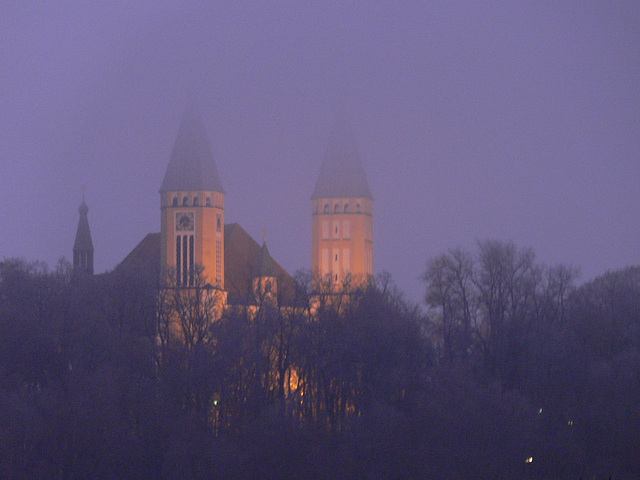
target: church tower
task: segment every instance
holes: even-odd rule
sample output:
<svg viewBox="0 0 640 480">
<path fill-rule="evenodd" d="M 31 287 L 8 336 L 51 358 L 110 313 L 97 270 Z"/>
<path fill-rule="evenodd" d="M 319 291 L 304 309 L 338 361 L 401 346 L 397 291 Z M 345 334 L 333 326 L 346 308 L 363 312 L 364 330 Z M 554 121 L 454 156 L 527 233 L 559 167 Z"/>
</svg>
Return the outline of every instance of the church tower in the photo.
<svg viewBox="0 0 640 480">
<path fill-rule="evenodd" d="M 198 280 L 197 267 L 204 267 L 202 274 L 206 283 L 224 290 L 224 193 L 207 134 L 199 111 L 195 105 L 191 105 L 184 114 L 160 190 L 161 204 L 161 268 L 166 272 L 171 272 L 170 282 L 178 286 L 193 286 Z"/>
<path fill-rule="evenodd" d="M 363 282 L 373 274 L 372 212 L 373 200 L 351 127 L 346 120 L 337 121 L 330 136 L 329 142 L 312 196 L 312 267 L 314 275 L 319 275 L 323 281 L 329 280 L 334 284 L 341 285 L 346 278 L 351 278 L 356 282 Z"/>
<path fill-rule="evenodd" d="M 94 251 L 88 220 L 88 208 L 85 202 L 83 193 L 83 201 L 79 208 L 79 212 L 80 216 L 73 248 L 73 264 L 74 270 L 92 275 L 94 271 L 93 259 Z"/>
</svg>

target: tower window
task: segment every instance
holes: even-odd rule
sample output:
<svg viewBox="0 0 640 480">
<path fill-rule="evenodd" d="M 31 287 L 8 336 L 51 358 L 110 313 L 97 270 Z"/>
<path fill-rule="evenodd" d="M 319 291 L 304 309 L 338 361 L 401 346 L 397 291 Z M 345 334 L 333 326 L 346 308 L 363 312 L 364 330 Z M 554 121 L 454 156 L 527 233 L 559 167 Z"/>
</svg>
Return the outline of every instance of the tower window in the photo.
<svg viewBox="0 0 640 480">
<path fill-rule="evenodd" d="M 356 207 L 356 211 L 357 213 L 361 213 L 361 208 L 360 204 L 357 204 Z"/>
<path fill-rule="evenodd" d="M 324 206 L 324 213 L 329 213 L 329 206 L 330 205 L 326 204 Z"/>
<path fill-rule="evenodd" d="M 189 286 L 193 286 L 194 284 L 194 275 L 195 271 L 194 266 L 194 236 L 190 234 L 189 239 Z"/>
<path fill-rule="evenodd" d="M 349 213 L 349 204 L 345 204 L 344 209 L 344 213 Z"/>
<path fill-rule="evenodd" d="M 219 213 L 217 216 L 216 224 L 216 228 L 217 232 L 221 232 L 222 230 L 222 223 L 221 216 Z"/>
<path fill-rule="evenodd" d="M 193 286 L 195 279 L 194 275 L 195 271 L 194 257 L 195 253 L 195 240 L 193 235 L 176 235 L 176 286 Z"/>
<path fill-rule="evenodd" d="M 188 235 L 182 235 L 182 273 L 183 279 L 182 279 L 184 287 L 189 285 L 188 279 L 189 281 L 189 252 L 188 248 L 189 244 L 189 240 Z"/>
<path fill-rule="evenodd" d="M 183 199 L 183 206 L 188 206 L 188 197 L 185 196 Z"/>
<path fill-rule="evenodd" d="M 178 207 L 178 198 L 176 197 L 174 197 L 172 201 L 172 206 L 176 207 L 177 205 Z"/>
<path fill-rule="evenodd" d="M 179 287 L 182 282 L 182 266 L 181 259 L 182 255 L 181 242 L 181 236 L 177 234 L 176 241 L 176 283 Z"/>
<path fill-rule="evenodd" d="M 338 204 L 337 203 L 334 207 L 334 213 L 339 213 L 340 208 Z"/>
<path fill-rule="evenodd" d="M 206 206 L 210 207 L 211 205 L 211 199 L 212 198 L 208 197 L 206 199 Z"/>
<path fill-rule="evenodd" d="M 198 206 L 199 204 L 199 199 L 198 197 L 194 197 L 193 202 L 193 206 Z"/>
<path fill-rule="evenodd" d="M 216 242 L 216 284 L 221 287 L 222 283 L 222 258 L 223 260 L 222 251 L 222 244 L 221 239 L 217 239 Z"/>
</svg>

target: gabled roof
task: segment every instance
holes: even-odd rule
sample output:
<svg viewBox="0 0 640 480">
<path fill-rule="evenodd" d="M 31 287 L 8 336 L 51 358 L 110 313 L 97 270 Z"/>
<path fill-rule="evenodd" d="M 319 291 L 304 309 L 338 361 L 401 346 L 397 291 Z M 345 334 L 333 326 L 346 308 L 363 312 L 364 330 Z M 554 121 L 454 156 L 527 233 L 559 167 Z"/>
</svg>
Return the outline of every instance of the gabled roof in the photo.
<svg viewBox="0 0 640 480">
<path fill-rule="evenodd" d="M 140 273 L 144 275 L 154 276 L 154 280 L 158 281 L 160 273 L 160 259 L 161 237 L 160 233 L 149 233 L 134 248 L 116 267 L 114 271 L 123 271 L 127 270 Z"/>
<path fill-rule="evenodd" d="M 184 114 L 160 190 L 160 192 L 173 191 L 215 191 L 224 193 L 222 185 L 212 152 L 210 143 L 199 111 L 196 105 L 192 104 L 187 109 Z"/>
<path fill-rule="evenodd" d="M 365 173 L 358 150 L 354 135 L 347 118 L 341 117 L 336 122 L 329 138 L 328 146 L 321 164 L 319 175 L 311 199 L 322 198 L 365 198 L 372 199 Z"/>
<path fill-rule="evenodd" d="M 93 251 L 93 245 L 88 220 L 88 208 L 83 198 L 82 203 L 79 208 L 80 216 L 76 233 L 73 249 L 74 252 L 79 251 Z"/>
</svg>

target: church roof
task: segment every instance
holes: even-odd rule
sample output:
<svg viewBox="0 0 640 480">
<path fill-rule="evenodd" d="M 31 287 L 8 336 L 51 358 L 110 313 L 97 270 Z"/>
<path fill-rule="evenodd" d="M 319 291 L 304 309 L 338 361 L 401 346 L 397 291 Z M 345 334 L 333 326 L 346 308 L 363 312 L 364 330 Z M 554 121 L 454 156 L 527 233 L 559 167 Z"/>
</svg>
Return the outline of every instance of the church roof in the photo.
<svg viewBox="0 0 640 480">
<path fill-rule="evenodd" d="M 134 248 L 118 265 L 115 270 L 120 271 L 128 270 L 134 272 L 138 272 L 144 275 L 149 275 L 155 277 L 159 281 L 160 269 L 161 241 L 161 237 L 160 233 L 148 233 Z"/>
<path fill-rule="evenodd" d="M 225 224 L 225 249 L 224 253 L 225 263 L 225 289 L 228 293 L 228 304 L 247 304 L 253 301 L 251 293 L 251 279 L 259 267 L 262 250 L 258 243 L 237 223 Z M 274 276 L 278 281 L 278 304 L 283 305 L 293 305 L 296 300 L 297 287 L 293 278 L 276 262 L 269 255 L 273 269 Z"/>
<path fill-rule="evenodd" d="M 76 251 L 93 251 L 93 245 L 88 220 L 88 208 L 83 198 L 82 203 L 79 208 L 80 217 L 79 219 L 73 250 Z"/>
<path fill-rule="evenodd" d="M 252 303 L 254 300 L 251 294 L 251 275 L 258 269 L 262 250 L 258 243 L 237 223 L 225 224 L 224 246 L 225 276 L 225 289 L 228 293 L 228 304 L 244 305 Z M 117 272 L 133 272 L 137 274 L 151 276 L 158 280 L 160 272 L 161 233 L 149 233 L 125 258 L 113 271 Z M 278 264 L 270 257 L 278 283 L 278 301 L 280 305 L 293 305 L 299 293 L 294 279 Z"/>
<path fill-rule="evenodd" d="M 194 105 L 190 105 L 185 112 L 178 133 L 161 187 L 159 192 L 174 191 L 215 191 L 224 193 L 222 185 L 212 152 L 210 143 L 198 108 Z"/>
<path fill-rule="evenodd" d="M 353 132 L 349 123 L 345 118 L 340 118 L 335 124 L 330 136 L 325 155 L 322 161 L 318 178 L 311 199 L 322 198 L 372 198 Z"/>
<path fill-rule="evenodd" d="M 274 262 L 269 252 L 265 241 L 264 241 L 260 251 L 260 254 L 258 260 L 257 265 L 253 274 L 254 277 L 277 277 L 278 275 Z"/>
</svg>

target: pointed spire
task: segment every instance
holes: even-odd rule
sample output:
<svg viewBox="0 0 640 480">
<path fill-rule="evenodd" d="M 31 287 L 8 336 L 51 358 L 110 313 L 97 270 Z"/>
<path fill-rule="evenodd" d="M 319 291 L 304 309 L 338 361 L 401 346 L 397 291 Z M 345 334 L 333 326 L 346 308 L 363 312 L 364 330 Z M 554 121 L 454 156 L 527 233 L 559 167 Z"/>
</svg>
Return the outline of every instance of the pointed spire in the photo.
<svg viewBox="0 0 640 480">
<path fill-rule="evenodd" d="M 268 250 L 266 240 L 263 244 L 261 249 L 257 267 L 255 273 L 254 277 L 278 277 L 276 266 Z"/>
<path fill-rule="evenodd" d="M 212 152 L 211 147 L 199 110 L 194 102 L 188 106 L 183 117 L 164 178 L 159 192 L 172 191 L 211 191 L 224 192 Z"/>
<path fill-rule="evenodd" d="M 78 210 L 80 214 L 75 240 L 73 250 L 93 250 L 93 246 L 88 219 L 88 207 L 83 199 L 83 201 Z"/>
<path fill-rule="evenodd" d="M 311 198 L 365 198 L 372 199 L 365 173 L 360 157 L 354 135 L 346 115 L 339 115 L 329 138 L 328 146 L 320 168 L 320 172 Z"/>
<path fill-rule="evenodd" d="M 78 210 L 80 215 L 73 249 L 74 268 L 82 270 L 86 273 L 93 274 L 93 257 L 94 249 L 88 219 L 88 207 L 85 202 L 83 193 L 83 200 Z"/>
</svg>

